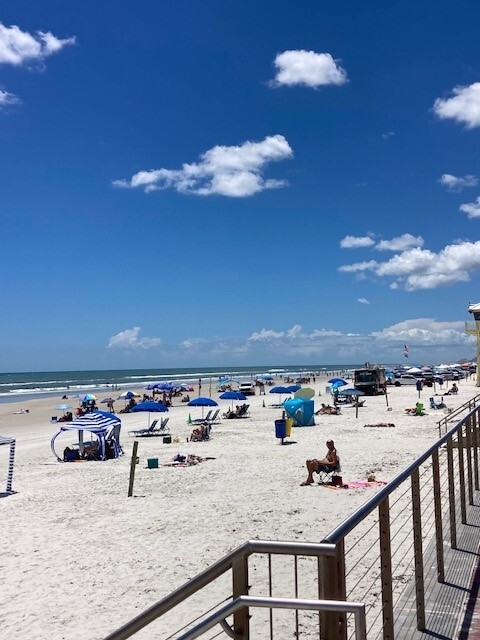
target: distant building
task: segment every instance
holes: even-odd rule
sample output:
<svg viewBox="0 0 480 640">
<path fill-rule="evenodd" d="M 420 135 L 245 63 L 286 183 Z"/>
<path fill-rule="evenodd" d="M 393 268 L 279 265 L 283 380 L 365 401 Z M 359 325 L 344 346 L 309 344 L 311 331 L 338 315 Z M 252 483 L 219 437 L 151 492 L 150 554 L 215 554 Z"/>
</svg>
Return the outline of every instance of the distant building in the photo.
<svg viewBox="0 0 480 640">
<path fill-rule="evenodd" d="M 472 335 L 476 335 L 477 341 L 477 356 L 476 360 L 478 365 L 480 358 L 479 359 L 480 353 L 480 303 L 473 304 L 469 304 L 468 312 L 472 314 L 474 318 L 474 322 L 465 322 L 465 329 L 466 333 Z M 479 387 L 480 385 L 480 379 L 477 374 L 477 379 L 476 386 Z"/>
</svg>

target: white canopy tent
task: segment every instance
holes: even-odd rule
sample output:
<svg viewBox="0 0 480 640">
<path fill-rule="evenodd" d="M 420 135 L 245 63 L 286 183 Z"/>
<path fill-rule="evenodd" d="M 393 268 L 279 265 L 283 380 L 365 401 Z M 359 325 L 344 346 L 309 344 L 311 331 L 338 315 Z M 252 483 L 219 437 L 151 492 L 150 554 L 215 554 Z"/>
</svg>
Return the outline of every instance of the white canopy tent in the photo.
<svg viewBox="0 0 480 640">
<path fill-rule="evenodd" d="M 16 439 L 7 437 L 0 436 L 0 445 L 10 445 L 9 461 L 7 479 L 6 492 L 8 494 L 14 493 L 12 486 L 14 465 L 15 453 L 15 449 Z"/>
</svg>

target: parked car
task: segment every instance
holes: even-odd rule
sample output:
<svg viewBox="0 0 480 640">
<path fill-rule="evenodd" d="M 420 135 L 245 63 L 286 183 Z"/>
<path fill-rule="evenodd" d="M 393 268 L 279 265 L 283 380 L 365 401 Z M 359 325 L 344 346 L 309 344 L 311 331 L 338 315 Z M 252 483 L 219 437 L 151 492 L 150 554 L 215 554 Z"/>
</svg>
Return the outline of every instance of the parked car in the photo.
<svg viewBox="0 0 480 640">
<path fill-rule="evenodd" d="M 245 382 L 240 384 L 240 392 L 247 396 L 250 395 L 255 395 L 255 387 L 253 383 L 251 382 Z"/>
<path fill-rule="evenodd" d="M 416 376 L 408 374 L 404 374 L 395 379 L 394 382 L 395 387 L 396 386 L 409 385 L 416 385 L 419 379 Z"/>
</svg>

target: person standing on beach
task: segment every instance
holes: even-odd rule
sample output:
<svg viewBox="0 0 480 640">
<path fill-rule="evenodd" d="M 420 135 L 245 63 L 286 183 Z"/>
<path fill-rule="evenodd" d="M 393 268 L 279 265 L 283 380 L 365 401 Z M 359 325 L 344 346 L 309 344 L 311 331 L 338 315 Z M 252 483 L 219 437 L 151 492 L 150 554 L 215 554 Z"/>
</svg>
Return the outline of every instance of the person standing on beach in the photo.
<svg viewBox="0 0 480 640">
<path fill-rule="evenodd" d="M 334 469 L 338 466 L 338 457 L 333 440 L 329 440 L 326 442 L 327 450 L 326 456 L 322 459 L 318 460 L 317 459 L 307 460 L 306 465 L 308 473 L 307 479 L 302 482 L 300 486 L 307 486 L 313 484 L 314 480 L 313 477 L 313 473 L 317 473 L 321 471 L 328 471 Z"/>
</svg>

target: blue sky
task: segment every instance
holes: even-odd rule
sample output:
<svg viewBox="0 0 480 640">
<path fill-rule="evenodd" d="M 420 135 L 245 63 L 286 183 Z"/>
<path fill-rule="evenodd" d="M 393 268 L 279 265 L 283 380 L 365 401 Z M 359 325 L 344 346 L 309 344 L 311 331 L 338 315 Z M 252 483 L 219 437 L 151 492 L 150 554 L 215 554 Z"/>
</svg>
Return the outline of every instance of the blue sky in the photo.
<svg viewBox="0 0 480 640">
<path fill-rule="evenodd" d="M 450 361 L 475 356 L 475 341 L 463 331 L 469 302 L 479 302 L 480 226 L 480 50 L 477 43 L 480 6 L 475 2 L 300 2 L 150 1 L 74 4 L 17 0 L 0 10 L 0 206 L 2 224 L 0 370 L 29 370 L 309 363 L 402 362 L 404 344 L 409 346 L 411 363 Z"/>
</svg>

